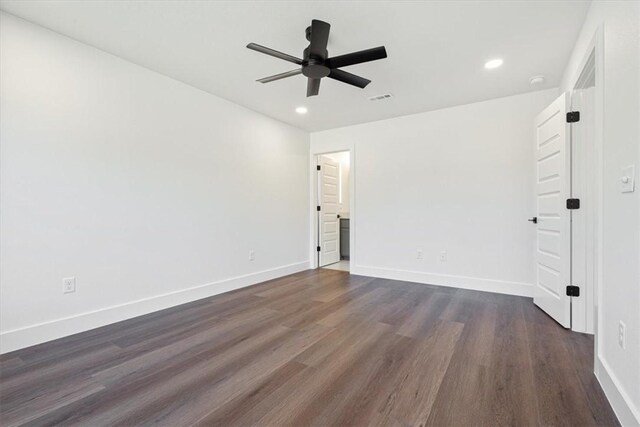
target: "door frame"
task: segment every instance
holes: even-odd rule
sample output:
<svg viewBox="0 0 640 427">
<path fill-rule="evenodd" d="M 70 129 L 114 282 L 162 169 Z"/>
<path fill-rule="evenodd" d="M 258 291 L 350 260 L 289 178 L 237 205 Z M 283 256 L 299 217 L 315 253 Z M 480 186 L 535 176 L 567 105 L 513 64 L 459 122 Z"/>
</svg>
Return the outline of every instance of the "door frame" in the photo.
<svg viewBox="0 0 640 427">
<path fill-rule="evenodd" d="M 319 222 L 319 217 L 317 209 L 318 196 L 319 174 L 316 167 L 318 164 L 318 158 L 322 155 L 349 152 L 349 161 L 350 165 L 349 180 L 349 206 L 350 228 L 349 236 L 350 246 L 350 274 L 354 274 L 353 269 L 356 260 L 355 229 L 354 225 L 356 216 L 355 201 L 355 150 L 353 145 L 343 148 L 338 147 L 330 150 L 318 150 L 310 149 L 309 163 L 310 179 L 309 178 L 310 192 L 309 208 L 310 216 L 310 246 L 309 250 L 310 256 L 310 268 L 315 269 L 319 268 L 319 256 L 316 249 L 319 244 L 318 228 Z"/>
<path fill-rule="evenodd" d="M 571 329 L 577 332 L 595 334 L 596 305 L 594 304 L 598 270 L 597 259 L 598 250 L 597 245 L 598 239 L 596 225 L 598 214 L 599 197 L 596 190 L 598 162 L 597 149 L 595 143 L 595 94 L 597 82 L 592 86 L 593 94 L 586 98 L 581 97 L 580 91 L 589 88 L 584 84 L 591 80 L 589 76 L 595 77 L 595 51 L 591 49 L 589 57 L 570 92 L 570 110 L 575 111 L 582 111 L 580 122 L 573 125 L 571 131 L 571 179 L 572 197 L 584 199 L 579 210 L 572 212 L 571 268 L 572 281 L 582 289 L 579 298 L 572 298 L 571 318 Z"/>
<path fill-rule="evenodd" d="M 594 139 L 594 176 L 592 182 L 592 188 L 587 188 L 587 194 L 593 197 L 592 203 L 585 204 L 588 210 L 586 227 L 594 230 L 591 241 L 586 242 L 587 250 L 591 252 L 594 265 L 594 273 L 588 276 L 584 286 L 591 289 L 585 289 L 585 293 L 590 292 L 593 297 L 591 307 L 586 307 L 587 315 L 593 316 L 592 324 L 594 325 L 594 370 L 598 375 L 598 366 L 597 361 L 601 354 L 601 343 L 598 338 L 603 328 L 599 302 L 602 301 L 603 229 L 603 191 L 604 107 L 604 32 L 601 24 L 596 30 L 580 62 L 577 73 L 569 83 L 568 89 L 572 98 L 575 91 L 580 88 L 583 77 L 592 64 L 595 72 L 594 109 L 594 121 L 593 125 Z M 593 62 L 589 62 L 593 55 Z"/>
</svg>

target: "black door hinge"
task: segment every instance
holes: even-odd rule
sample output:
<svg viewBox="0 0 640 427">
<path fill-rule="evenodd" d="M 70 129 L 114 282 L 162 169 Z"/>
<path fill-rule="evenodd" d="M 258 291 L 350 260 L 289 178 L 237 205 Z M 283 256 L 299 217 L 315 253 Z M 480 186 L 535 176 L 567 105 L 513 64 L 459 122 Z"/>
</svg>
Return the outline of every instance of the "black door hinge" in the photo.
<svg viewBox="0 0 640 427">
<path fill-rule="evenodd" d="M 321 247 L 319 246 L 317 246 L 317 252 L 320 252 L 321 251 Z"/>
<path fill-rule="evenodd" d="M 320 171 L 321 170 L 321 166 L 319 165 L 317 165 L 317 171 Z"/>
<path fill-rule="evenodd" d="M 566 119 L 567 123 L 571 123 L 578 122 L 580 119 L 580 112 L 578 111 L 573 111 L 571 112 L 567 112 L 566 117 Z"/>
<path fill-rule="evenodd" d="M 566 288 L 566 294 L 567 296 L 578 297 L 580 296 L 580 288 L 577 286 L 572 285 L 568 285 Z"/>
<path fill-rule="evenodd" d="M 571 198 L 566 200 L 566 208 L 572 210 L 576 209 L 580 209 L 580 199 L 575 198 Z"/>
<path fill-rule="evenodd" d="M 321 211 L 321 206 L 317 206 L 317 211 Z"/>
</svg>

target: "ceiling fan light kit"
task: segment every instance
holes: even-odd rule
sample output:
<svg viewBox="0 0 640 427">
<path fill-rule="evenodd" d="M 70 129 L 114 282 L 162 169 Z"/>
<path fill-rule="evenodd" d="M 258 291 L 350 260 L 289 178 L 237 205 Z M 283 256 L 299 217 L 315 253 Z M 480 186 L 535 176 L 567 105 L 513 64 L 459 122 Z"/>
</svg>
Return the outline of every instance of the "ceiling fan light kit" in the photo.
<svg viewBox="0 0 640 427">
<path fill-rule="evenodd" d="M 377 47 L 347 54 L 334 57 L 328 57 L 327 46 L 330 28 L 330 24 L 319 20 L 312 20 L 311 26 L 306 29 L 306 37 L 310 44 L 304 51 L 302 59 L 253 43 L 248 43 L 247 48 L 299 65 L 301 68 L 256 80 L 261 83 L 266 83 L 301 74 L 307 77 L 307 97 L 318 95 L 321 79 L 327 77 L 361 88 L 366 87 L 371 81 L 365 78 L 344 71 L 339 68 L 386 58 L 387 54 L 384 46 Z"/>
</svg>

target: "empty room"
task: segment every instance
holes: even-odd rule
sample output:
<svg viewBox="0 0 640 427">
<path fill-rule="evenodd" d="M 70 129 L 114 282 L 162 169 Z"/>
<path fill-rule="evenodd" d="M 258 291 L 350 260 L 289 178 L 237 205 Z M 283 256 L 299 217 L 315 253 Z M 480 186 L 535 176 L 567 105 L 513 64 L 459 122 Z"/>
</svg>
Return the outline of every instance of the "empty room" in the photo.
<svg viewBox="0 0 640 427">
<path fill-rule="evenodd" d="M 640 426 L 640 1 L 567 0 L 391 1 L 0 0 L 0 426 L 7 426 L 521 426 Z"/>
</svg>

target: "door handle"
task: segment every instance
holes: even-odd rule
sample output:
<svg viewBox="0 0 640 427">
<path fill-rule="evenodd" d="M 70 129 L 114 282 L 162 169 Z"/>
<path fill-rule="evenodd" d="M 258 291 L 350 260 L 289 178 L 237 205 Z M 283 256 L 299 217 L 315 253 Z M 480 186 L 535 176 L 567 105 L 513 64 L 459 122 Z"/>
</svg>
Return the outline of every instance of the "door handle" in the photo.
<svg viewBox="0 0 640 427">
<path fill-rule="evenodd" d="M 533 222 L 535 224 L 537 224 L 538 220 L 537 217 L 533 217 L 533 218 L 528 219 L 528 221 Z"/>
</svg>

